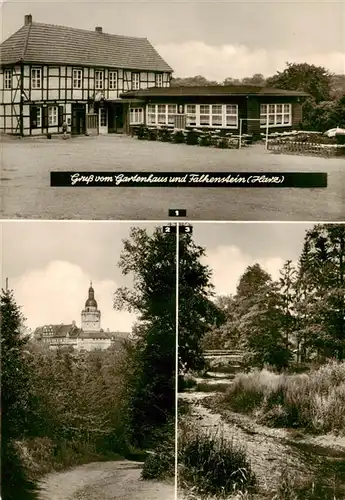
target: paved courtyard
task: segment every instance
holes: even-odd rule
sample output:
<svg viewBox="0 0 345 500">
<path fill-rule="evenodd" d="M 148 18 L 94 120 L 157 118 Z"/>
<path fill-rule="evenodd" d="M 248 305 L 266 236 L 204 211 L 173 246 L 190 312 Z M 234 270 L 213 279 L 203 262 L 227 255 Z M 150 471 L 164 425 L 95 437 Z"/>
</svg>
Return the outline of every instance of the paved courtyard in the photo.
<svg viewBox="0 0 345 500">
<path fill-rule="evenodd" d="M 326 159 L 291 155 L 278 155 L 266 152 L 262 146 L 255 146 L 238 150 L 225 150 L 159 142 L 141 141 L 131 137 L 110 135 L 95 137 L 79 137 L 64 141 L 60 137 L 49 140 L 45 138 L 27 139 L 4 138 L 0 146 L 0 218 L 158 220 L 167 219 L 168 208 L 187 208 L 187 219 L 204 220 L 242 220 L 345 221 L 345 158 Z M 50 170 L 67 171 L 172 171 L 218 172 L 253 171 L 328 172 L 328 187 L 321 189 L 255 188 L 133 188 L 123 187 L 73 188 L 50 188 Z"/>
</svg>

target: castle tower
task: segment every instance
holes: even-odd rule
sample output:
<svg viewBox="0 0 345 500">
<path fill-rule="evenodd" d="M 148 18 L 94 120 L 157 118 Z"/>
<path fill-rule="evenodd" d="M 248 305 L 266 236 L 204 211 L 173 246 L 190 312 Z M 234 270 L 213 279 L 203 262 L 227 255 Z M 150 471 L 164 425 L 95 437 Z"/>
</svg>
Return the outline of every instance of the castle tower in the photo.
<svg viewBox="0 0 345 500">
<path fill-rule="evenodd" d="M 100 326 L 101 314 L 98 308 L 97 303 L 94 297 L 94 290 L 92 286 L 92 282 L 90 282 L 90 286 L 88 292 L 88 298 L 85 303 L 85 307 L 81 313 L 81 328 L 86 332 L 91 332 L 100 331 Z"/>
</svg>

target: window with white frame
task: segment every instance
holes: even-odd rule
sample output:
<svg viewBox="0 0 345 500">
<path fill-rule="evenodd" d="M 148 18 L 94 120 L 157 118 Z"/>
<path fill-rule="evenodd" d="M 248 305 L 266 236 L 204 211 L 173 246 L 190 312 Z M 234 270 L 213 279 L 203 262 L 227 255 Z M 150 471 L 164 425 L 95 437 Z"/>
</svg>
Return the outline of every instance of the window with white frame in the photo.
<svg viewBox="0 0 345 500">
<path fill-rule="evenodd" d="M 58 124 L 58 107 L 56 106 L 52 106 L 48 107 L 48 125 L 51 126 L 57 126 Z"/>
<path fill-rule="evenodd" d="M 34 89 L 41 89 L 42 83 L 42 73 L 41 68 L 32 68 L 31 71 L 31 88 Z"/>
<path fill-rule="evenodd" d="M 225 126 L 228 127 L 237 127 L 238 125 L 238 109 L 237 105 L 225 105 Z"/>
<path fill-rule="evenodd" d="M 199 120 L 200 126 L 209 126 L 210 124 L 210 105 L 200 105 L 200 110 Z"/>
<path fill-rule="evenodd" d="M 118 75 L 117 71 L 109 71 L 109 88 L 110 90 L 114 90 L 117 89 L 117 83 Z"/>
<path fill-rule="evenodd" d="M 158 124 L 163 125 L 167 124 L 166 123 L 166 106 L 164 103 L 163 105 L 159 104 L 158 106 L 157 104 L 158 123 Z"/>
<path fill-rule="evenodd" d="M 260 114 L 260 121 L 261 127 L 266 127 L 268 122 L 268 126 L 287 126 L 291 125 L 291 104 L 262 104 Z"/>
<path fill-rule="evenodd" d="M 4 72 L 4 88 L 7 89 L 11 89 L 12 87 L 12 69 L 6 69 Z"/>
<path fill-rule="evenodd" d="M 155 79 L 155 83 L 156 87 L 163 87 L 163 74 L 159 73 L 157 75 L 156 73 Z"/>
<path fill-rule="evenodd" d="M 177 104 L 149 104 L 147 108 L 147 123 L 153 125 L 151 124 L 166 125 L 174 125 L 175 121 L 175 116 L 177 113 Z"/>
<path fill-rule="evenodd" d="M 175 123 L 175 116 L 177 113 L 177 105 L 175 104 L 171 104 L 167 105 L 167 124 L 170 125 L 174 125 Z"/>
<path fill-rule="evenodd" d="M 187 126 L 196 126 L 196 105 L 192 104 L 187 104 L 186 108 L 187 122 Z"/>
<path fill-rule="evenodd" d="M 223 122 L 222 109 L 222 105 L 217 105 L 219 104 L 215 105 L 212 105 L 212 120 L 211 125 L 214 126 L 219 126 L 221 127 Z"/>
<path fill-rule="evenodd" d="M 37 110 L 36 121 L 36 128 L 41 128 L 42 126 L 42 107 L 37 107 L 36 110 Z"/>
<path fill-rule="evenodd" d="M 186 104 L 185 110 L 187 126 L 199 127 L 226 128 L 238 128 L 238 105 L 214 104 L 199 104 Z M 174 118 L 177 113 L 177 104 L 149 104 L 147 107 L 147 123 L 153 125 L 174 125 Z"/>
<path fill-rule="evenodd" d="M 96 70 L 95 73 L 95 89 L 98 90 L 103 90 L 104 86 L 104 74 L 103 70 Z"/>
<path fill-rule="evenodd" d="M 132 90 L 139 90 L 140 88 L 140 73 L 132 73 Z"/>
<path fill-rule="evenodd" d="M 78 89 L 82 88 L 82 70 L 80 69 L 74 69 L 73 72 L 73 87 L 74 89 Z"/>
<path fill-rule="evenodd" d="M 147 107 L 147 123 L 150 124 L 156 124 L 156 105 L 149 104 Z"/>
<path fill-rule="evenodd" d="M 134 125 L 135 124 L 142 124 L 143 122 L 143 108 L 131 108 L 130 111 L 130 124 Z"/>
</svg>

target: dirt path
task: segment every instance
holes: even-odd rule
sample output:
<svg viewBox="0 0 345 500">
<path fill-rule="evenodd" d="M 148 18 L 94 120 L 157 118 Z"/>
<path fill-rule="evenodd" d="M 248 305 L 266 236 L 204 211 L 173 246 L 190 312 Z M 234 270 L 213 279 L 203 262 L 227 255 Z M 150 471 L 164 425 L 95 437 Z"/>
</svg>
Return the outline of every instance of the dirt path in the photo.
<svg viewBox="0 0 345 500">
<path fill-rule="evenodd" d="M 140 479 L 142 463 L 123 460 L 125 461 L 97 462 L 76 467 L 67 471 L 48 474 L 41 483 L 42 491 L 40 498 L 42 500 L 174 500 L 174 486 L 173 482 L 169 483 L 153 481 L 144 481 Z"/>
</svg>

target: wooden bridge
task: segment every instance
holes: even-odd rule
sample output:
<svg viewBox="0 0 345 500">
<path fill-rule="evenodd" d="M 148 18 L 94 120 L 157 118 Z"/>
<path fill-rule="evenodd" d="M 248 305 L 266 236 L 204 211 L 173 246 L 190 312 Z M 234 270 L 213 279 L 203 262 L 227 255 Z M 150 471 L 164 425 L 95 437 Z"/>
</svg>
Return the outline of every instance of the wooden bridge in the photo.
<svg viewBox="0 0 345 500">
<path fill-rule="evenodd" d="M 238 359 L 242 359 L 245 354 L 245 350 L 240 350 L 220 349 L 217 349 L 213 350 L 206 350 L 204 351 L 204 355 L 206 359 L 219 358 L 217 357 L 227 358 Z"/>
</svg>

